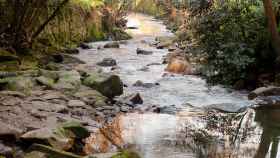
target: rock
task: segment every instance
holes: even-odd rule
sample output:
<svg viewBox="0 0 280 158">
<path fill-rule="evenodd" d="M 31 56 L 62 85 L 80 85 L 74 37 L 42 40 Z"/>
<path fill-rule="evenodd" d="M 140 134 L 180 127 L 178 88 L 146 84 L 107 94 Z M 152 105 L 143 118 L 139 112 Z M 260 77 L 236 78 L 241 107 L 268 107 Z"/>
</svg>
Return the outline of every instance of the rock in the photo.
<svg viewBox="0 0 280 158">
<path fill-rule="evenodd" d="M 53 62 L 49 62 L 47 65 L 46 64 L 44 68 L 47 70 L 56 71 L 60 70 L 62 66 L 61 65 L 61 64 Z"/>
<path fill-rule="evenodd" d="M 186 60 L 184 60 L 176 58 L 174 59 L 172 59 L 165 70 L 169 72 L 180 74 L 188 75 L 192 74 L 192 69 L 190 63 Z"/>
<path fill-rule="evenodd" d="M 239 105 L 231 103 L 222 103 L 220 104 L 214 104 L 205 106 L 204 108 L 208 110 L 212 110 L 212 109 L 216 110 L 220 112 L 227 113 L 239 113 L 243 112 L 248 108 L 246 107 L 240 107 Z"/>
<path fill-rule="evenodd" d="M 64 54 L 63 53 L 64 61 L 63 63 L 66 64 L 87 64 L 85 62 L 76 57 L 70 55 Z"/>
<path fill-rule="evenodd" d="M 59 78 L 59 71 L 52 71 L 41 69 L 39 71 L 40 76 L 41 76 L 52 79 L 55 81 L 57 81 Z"/>
<path fill-rule="evenodd" d="M 0 138 L 1 140 L 6 139 L 8 139 L 10 141 L 17 139 L 23 132 L 22 130 L 11 126 L 12 125 L 7 124 L 3 122 L 0 122 Z"/>
<path fill-rule="evenodd" d="M 154 66 L 163 65 L 160 63 L 149 63 L 151 64 L 147 64 L 147 66 Z"/>
<path fill-rule="evenodd" d="M 25 154 L 24 158 L 47 158 L 47 154 L 37 151 L 34 151 L 30 152 L 26 154 Z"/>
<path fill-rule="evenodd" d="M 78 72 L 73 70 L 74 71 L 60 71 L 59 74 L 59 78 L 58 82 L 54 85 L 54 88 L 58 90 L 69 91 L 76 91 L 80 88 L 81 84 L 81 80 L 80 75 Z"/>
<path fill-rule="evenodd" d="M 84 90 L 79 92 L 78 92 L 74 94 L 74 96 L 82 100 L 88 104 L 96 106 L 96 107 L 108 105 L 106 103 L 108 99 L 108 98 L 104 96 L 99 92 L 95 90 Z"/>
<path fill-rule="evenodd" d="M 105 43 L 104 48 L 120 48 L 120 46 L 118 42 L 111 42 L 106 44 Z"/>
<path fill-rule="evenodd" d="M 170 46 L 168 49 L 168 51 L 172 52 L 173 51 L 177 50 L 177 47 L 173 46 Z"/>
<path fill-rule="evenodd" d="M 82 101 L 80 100 L 70 100 L 68 103 L 68 107 L 75 108 L 83 107 L 87 105 Z"/>
<path fill-rule="evenodd" d="M 271 110 L 280 109 L 280 97 L 278 96 L 265 96 L 267 97 L 261 96 L 263 97 L 258 97 L 258 101 L 254 108 L 259 109 L 269 109 Z"/>
<path fill-rule="evenodd" d="M 262 87 L 258 88 L 253 91 L 249 93 L 248 97 L 251 101 L 252 100 L 259 96 L 279 96 L 280 94 L 280 87 L 270 86 L 268 87 Z"/>
<path fill-rule="evenodd" d="M 155 86 L 155 84 L 153 83 L 143 83 L 143 82 L 139 80 L 137 81 L 132 85 L 135 87 L 140 87 L 147 88 L 151 88 Z"/>
<path fill-rule="evenodd" d="M 139 71 L 148 72 L 149 71 L 149 67 L 147 66 L 145 66 L 137 70 Z"/>
<path fill-rule="evenodd" d="M 50 78 L 47 78 L 43 76 L 39 77 L 37 77 L 36 80 L 39 84 L 46 86 L 49 88 L 53 88 L 54 84 L 54 80 Z"/>
<path fill-rule="evenodd" d="M 59 54 L 54 54 L 56 55 L 52 55 L 53 61 L 56 63 L 63 63 L 64 59 L 63 55 Z"/>
<path fill-rule="evenodd" d="M 116 66 L 117 64 L 116 60 L 111 58 L 104 58 L 102 61 L 97 63 L 97 65 L 107 67 Z"/>
<path fill-rule="evenodd" d="M 174 115 L 182 109 L 178 108 L 174 105 L 169 105 L 171 106 L 158 107 L 158 109 L 154 109 L 154 111 L 159 113 L 166 114 Z"/>
<path fill-rule="evenodd" d="M 127 29 L 138 29 L 138 27 L 136 26 L 131 26 L 127 27 Z"/>
<path fill-rule="evenodd" d="M 38 151 L 46 154 L 50 156 L 48 157 L 57 158 L 83 158 L 80 156 L 76 155 L 72 153 L 67 152 L 56 149 L 45 145 L 35 144 L 33 144 L 30 148 L 29 150 L 34 151 Z"/>
<path fill-rule="evenodd" d="M 92 48 L 89 44 L 85 43 L 81 43 L 80 46 L 82 49 L 91 49 Z"/>
<path fill-rule="evenodd" d="M 138 92 L 137 94 L 133 94 L 127 97 L 126 96 L 126 100 L 133 104 L 133 105 L 136 104 L 143 104 L 144 101 L 143 100 L 140 94 Z"/>
<path fill-rule="evenodd" d="M 27 96 L 23 93 L 14 91 L 0 91 L 0 97 L 1 95 L 8 96 L 12 96 L 20 98 L 24 98 Z"/>
<path fill-rule="evenodd" d="M 0 71 L 0 78 L 14 77 L 18 76 L 18 73 L 14 72 L 12 72 Z"/>
<path fill-rule="evenodd" d="M 85 78 L 83 82 L 83 84 L 94 89 L 98 91 L 105 96 L 109 98 L 113 98 L 122 94 L 123 94 L 123 84 L 119 76 L 115 75 L 108 74 L 92 73 L 91 72 L 90 76 Z"/>
<path fill-rule="evenodd" d="M 3 156 L 8 158 L 13 157 L 13 152 L 14 152 L 12 148 L 3 144 L 4 143 L 0 142 L 0 154 L 1 156 L 0 157 Z"/>
<path fill-rule="evenodd" d="M 173 43 L 174 38 L 172 37 L 158 37 L 157 36 L 156 41 L 160 42 L 157 44 L 157 49 L 163 49 L 168 47 L 174 44 Z"/>
<path fill-rule="evenodd" d="M 67 54 L 79 54 L 79 50 L 75 48 L 73 49 L 65 49 L 63 52 Z"/>
<path fill-rule="evenodd" d="M 73 121 L 69 121 L 71 122 L 67 122 L 63 124 L 62 123 L 62 128 L 66 130 L 68 130 L 72 132 L 73 132 L 73 135 L 74 133 L 76 139 L 82 139 L 86 138 L 90 136 L 90 133 L 81 123 Z"/>
<path fill-rule="evenodd" d="M 8 82 L 5 89 L 12 91 L 17 91 L 22 92 L 26 94 L 29 94 L 30 93 L 32 88 L 34 87 L 34 83 L 32 78 L 28 77 L 20 77 L 22 76 L 18 77 L 7 78 L 8 80 Z"/>
<path fill-rule="evenodd" d="M 0 50 L 0 62 L 15 61 L 20 63 L 20 61 L 18 57 L 14 54 L 8 51 L 1 49 Z"/>
<path fill-rule="evenodd" d="M 41 101 L 31 101 L 31 106 L 30 108 L 34 110 L 35 109 L 39 110 L 38 113 L 40 113 L 40 111 L 52 112 L 63 113 L 67 111 L 68 111 L 67 107 L 64 105 L 52 103 Z"/>
<path fill-rule="evenodd" d="M 68 132 L 61 128 L 54 129 L 48 128 L 43 128 L 41 129 L 34 130 L 26 133 L 20 137 L 22 141 L 29 143 L 36 143 L 45 144 L 49 144 L 53 147 L 60 150 L 68 150 L 72 148 L 74 144 L 74 136 L 71 136 L 71 133 Z"/>
<path fill-rule="evenodd" d="M 241 90 L 245 88 L 245 81 L 241 79 L 239 80 L 233 85 L 233 89 L 237 90 Z"/>
<path fill-rule="evenodd" d="M 138 48 L 137 47 L 136 53 L 139 55 L 149 55 L 154 54 L 152 53 L 154 52 L 145 50 Z"/>
</svg>

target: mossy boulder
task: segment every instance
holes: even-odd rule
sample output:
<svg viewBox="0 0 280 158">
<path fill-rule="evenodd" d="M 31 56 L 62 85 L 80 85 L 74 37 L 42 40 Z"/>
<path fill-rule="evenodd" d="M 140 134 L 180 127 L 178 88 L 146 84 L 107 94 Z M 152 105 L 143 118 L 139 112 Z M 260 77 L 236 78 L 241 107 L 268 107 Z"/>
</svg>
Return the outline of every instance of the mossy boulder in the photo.
<svg viewBox="0 0 280 158">
<path fill-rule="evenodd" d="M 49 88 L 53 88 L 55 81 L 53 79 L 42 76 L 38 77 L 37 76 L 36 81 L 40 84 L 46 86 Z"/>
<path fill-rule="evenodd" d="M 58 75 L 59 77 L 58 81 L 54 86 L 55 89 L 65 91 L 76 91 L 80 88 L 81 84 L 81 80 L 80 75 L 77 71 L 60 71 Z"/>
<path fill-rule="evenodd" d="M 18 76 L 20 77 L 15 77 L 5 78 L 0 81 L 1 82 L 6 82 L 6 85 L 4 87 L 5 90 L 16 91 L 22 92 L 26 94 L 29 94 L 34 86 L 35 84 L 34 80 L 32 78 L 28 77 Z"/>
<path fill-rule="evenodd" d="M 109 98 L 113 98 L 116 96 L 122 95 L 123 93 L 123 83 L 120 78 L 120 77 L 116 75 L 108 74 L 102 73 L 104 74 L 98 73 L 90 73 L 89 76 L 84 79 L 83 83 L 84 85 L 92 88 L 98 91 L 103 95 Z"/>
<path fill-rule="evenodd" d="M 42 76 L 47 77 L 45 78 L 49 78 L 55 80 L 55 81 L 59 79 L 59 71 L 52 71 L 41 69 L 39 71 L 39 75 Z"/>
</svg>

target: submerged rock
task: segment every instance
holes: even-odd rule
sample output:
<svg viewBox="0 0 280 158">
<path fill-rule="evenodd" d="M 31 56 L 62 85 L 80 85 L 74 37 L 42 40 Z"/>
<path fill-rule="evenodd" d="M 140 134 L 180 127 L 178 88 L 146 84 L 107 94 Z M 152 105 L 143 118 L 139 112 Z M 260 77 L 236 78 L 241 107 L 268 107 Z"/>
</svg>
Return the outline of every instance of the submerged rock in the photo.
<svg viewBox="0 0 280 158">
<path fill-rule="evenodd" d="M 143 83 L 143 82 L 139 80 L 137 81 L 132 85 L 135 87 L 140 87 L 147 88 L 151 88 L 157 85 L 158 84 L 150 83 Z"/>
<path fill-rule="evenodd" d="M 255 90 L 251 92 L 250 93 L 248 96 L 249 99 L 251 100 L 257 98 L 259 96 L 279 96 L 280 94 L 280 87 L 270 86 L 268 87 L 262 87 L 258 88 Z"/>
<path fill-rule="evenodd" d="M 98 91 L 105 96 L 109 98 L 113 98 L 116 96 L 122 95 L 123 93 L 123 83 L 120 78 L 120 77 L 116 75 L 106 74 L 95 73 L 91 73 L 89 76 L 84 79 L 83 84 L 94 89 Z"/>
<path fill-rule="evenodd" d="M 97 63 L 97 65 L 101 66 L 106 67 L 116 66 L 117 64 L 116 60 L 112 58 L 104 58 L 102 61 Z"/>
<path fill-rule="evenodd" d="M 111 42 L 106 44 L 105 43 L 104 48 L 120 48 L 120 46 L 118 42 Z"/>
<path fill-rule="evenodd" d="M 151 51 L 146 50 L 138 48 L 137 47 L 136 53 L 139 55 L 150 55 L 154 53 Z"/>
</svg>

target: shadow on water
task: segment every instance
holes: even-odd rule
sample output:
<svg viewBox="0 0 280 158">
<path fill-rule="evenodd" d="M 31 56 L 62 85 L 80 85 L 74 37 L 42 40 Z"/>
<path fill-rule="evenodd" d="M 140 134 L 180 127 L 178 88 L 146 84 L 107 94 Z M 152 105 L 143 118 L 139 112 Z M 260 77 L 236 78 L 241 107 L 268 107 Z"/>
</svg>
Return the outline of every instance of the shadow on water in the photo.
<svg viewBox="0 0 280 158">
<path fill-rule="evenodd" d="M 263 129 L 260 145 L 254 158 L 264 158 L 268 157 L 272 158 L 276 158 L 280 157 L 279 147 L 280 131 L 280 109 L 275 109 L 271 110 L 257 110 L 256 113 L 256 121 L 259 122 Z"/>
</svg>

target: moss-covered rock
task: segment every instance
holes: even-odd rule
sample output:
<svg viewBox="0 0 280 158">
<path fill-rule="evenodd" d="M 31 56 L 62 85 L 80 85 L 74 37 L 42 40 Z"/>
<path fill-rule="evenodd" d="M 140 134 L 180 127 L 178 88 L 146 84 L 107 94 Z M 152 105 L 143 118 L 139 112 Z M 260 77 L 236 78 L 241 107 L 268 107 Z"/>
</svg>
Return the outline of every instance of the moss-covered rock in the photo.
<svg viewBox="0 0 280 158">
<path fill-rule="evenodd" d="M 7 83 L 4 89 L 12 91 L 17 91 L 22 92 L 26 94 L 29 94 L 34 86 L 35 84 L 34 80 L 32 78 L 28 77 L 18 76 L 20 77 L 13 77 L 2 79 Z"/>
<path fill-rule="evenodd" d="M 108 98 L 104 96 L 99 92 L 95 90 L 82 90 L 84 91 L 80 91 L 74 94 L 74 96 L 78 98 L 79 99 L 83 100 L 85 102 L 90 105 L 94 105 L 96 107 L 102 106 L 106 106 L 107 105 L 106 103 L 108 99 Z"/>
<path fill-rule="evenodd" d="M 122 152 L 115 155 L 110 158 L 140 158 L 140 156 L 135 152 L 127 150 L 126 150 L 122 151 Z"/>
<path fill-rule="evenodd" d="M 39 152 L 47 154 L 47 157 L 54 158 L 83 158 L 80 156 L 76 155 L 72 153 L 67 152 L 56 149 L 45 145 L 35 144 L 33 144 L 30 149 L 32 151 L 39 151 Z"/>
<path fill-rule="evenodd" d="M 109 98 L 113 98 L 116 96 L 122 95 L 123 93 L 123 84 L 119 76 L 109 74 L 91 73 L 89 76 L 84 79 L 83 84 L 94 89 L 98 91 L 105 96 Z"/>
<path fill-rule="evenodd" d="M 76 91 L 80 88 L 81 84 L 81 80 L 80 75 L 77 71 L 60 71 L 59 74 L 59 79 L 58 81 L 54 86 L 55 89 L 65 91 Z"/>
<path fill-rule="evenodd" d="M 53 79 L 44 77 L 45 76 L 39 76 L 41 77 L 37 77 L 36 80 L 39 84 L 46 86 L 49 88 L 53 88 L 54 84 L 55 81 Z"/>
<path fill-rule="evenodd" d="M 66 130 L 68 130 L 72 132 L 73 132 L 73 133 L 77 139 L 82 139 L 86 138 L 90 136 L 90 133 L 81 123 L 73 121 L 69 121 L 71 122 L 67 122 L 63 124 L 62 123 L 62 128 Z"/>
</svg>

